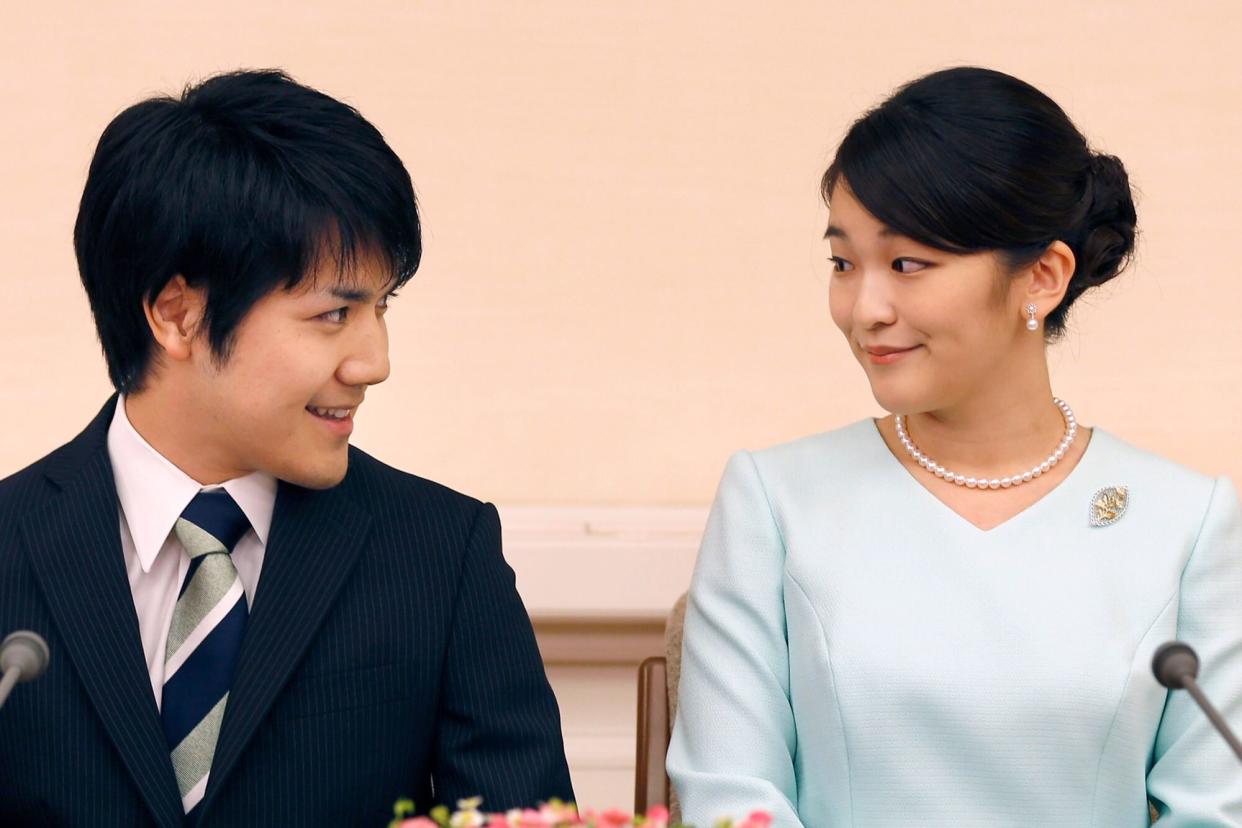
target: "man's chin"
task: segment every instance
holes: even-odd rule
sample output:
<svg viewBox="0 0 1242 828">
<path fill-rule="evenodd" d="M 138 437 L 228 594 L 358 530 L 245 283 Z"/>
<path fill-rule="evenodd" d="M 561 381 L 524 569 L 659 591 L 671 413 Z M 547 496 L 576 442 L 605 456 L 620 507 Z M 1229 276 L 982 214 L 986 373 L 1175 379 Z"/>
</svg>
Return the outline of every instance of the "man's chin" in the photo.
<svg viewBox="0 0 1242 828">
<path fill-rule="evenodd" d="M 300 466 L 286 469 L 281 474 L 275 475 L 282 481 L 308 489 L 317 490 L 323 490 L 332 488 L 340 484 L 345 477 L 348 467 L 348 451 L 343 451 L 339 462 L 329 462 L 317 467 Z"/>
</svg>

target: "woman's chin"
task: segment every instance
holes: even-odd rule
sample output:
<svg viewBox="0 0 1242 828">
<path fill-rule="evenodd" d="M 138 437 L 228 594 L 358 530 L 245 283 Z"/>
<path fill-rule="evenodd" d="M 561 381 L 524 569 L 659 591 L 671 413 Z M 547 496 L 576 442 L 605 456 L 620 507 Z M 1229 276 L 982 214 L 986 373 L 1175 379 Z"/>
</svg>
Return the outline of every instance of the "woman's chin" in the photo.
<svg viewBox="0 0 1242 828">
<path fill-rule="evenodd" d="M 878 405 L 890 414 L 909 414 L 928 410 L 933 407 L 924 394 L 912 393 L 910 389 L 893 388 L 890 384 L 872 383 L 872 389 L 873 395 Z"/>
</svg>

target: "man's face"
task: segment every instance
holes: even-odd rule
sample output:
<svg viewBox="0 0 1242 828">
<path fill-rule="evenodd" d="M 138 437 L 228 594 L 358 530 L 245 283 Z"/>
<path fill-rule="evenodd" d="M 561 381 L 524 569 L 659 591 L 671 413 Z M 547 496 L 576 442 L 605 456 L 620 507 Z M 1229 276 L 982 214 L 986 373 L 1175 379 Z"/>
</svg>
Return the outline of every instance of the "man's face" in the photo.
<svg viewBox="0 0 1242 828">
<path fill-rule="evenodd" d="M 232 350 L 223 368 L 212 363 L 208 348 L 195 349 L 193 383 L 194 411 L 204 418 L 192 431 L 204 437 L 211 465 L 243 474 L 258 470 L 303 487 L 318 489 L 333 487 L 345 477 L 348 461 L 348 443 L 356 413 L 368 386 L 385 381 L 389 373 L 388 340 L 384 317 L 392 282 L 391 271 L 373 258 L 361 257 L 344 280 L 333 262 L 323 266 L 294 291 L 276 290 L 257 302 L 237 329 Z"/>
</svg>

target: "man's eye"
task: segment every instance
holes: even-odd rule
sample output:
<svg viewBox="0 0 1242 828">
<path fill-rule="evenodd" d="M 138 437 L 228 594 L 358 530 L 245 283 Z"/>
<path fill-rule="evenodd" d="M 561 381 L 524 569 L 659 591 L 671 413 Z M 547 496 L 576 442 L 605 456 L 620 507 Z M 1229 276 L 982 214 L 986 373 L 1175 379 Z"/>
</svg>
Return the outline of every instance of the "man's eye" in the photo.
<svg viewBox="0 0 1242 828">
<path fill-rule="evenodd" d="M 342 307 L 319 315 L 319 318 L 329 322 L 340 323 L 345 323 L 348 312 L 348 307 Z"/>
<path fill-rule="evenodd" d="M 853 264 L 839 257 L 830 257 L 830 261 L 833 265 L 834 272 L 846 272 L 853 269 Z"/>
<path fill-rule="evenodd" d="M 390 301 L 398 297 L 398 294 L 395 290 L 382 297 L 378 304 L 378 308 L 386 309 L 388 306 Z"/>
<path fill-rule="evenodd" d="M 904 274 L 910 274 L 919 272 L 929 266 L 929 263 L 920 260 L 908 258 L 900 258 L 893 261 L 892 268 L 898 272 Z"/>
</svg>

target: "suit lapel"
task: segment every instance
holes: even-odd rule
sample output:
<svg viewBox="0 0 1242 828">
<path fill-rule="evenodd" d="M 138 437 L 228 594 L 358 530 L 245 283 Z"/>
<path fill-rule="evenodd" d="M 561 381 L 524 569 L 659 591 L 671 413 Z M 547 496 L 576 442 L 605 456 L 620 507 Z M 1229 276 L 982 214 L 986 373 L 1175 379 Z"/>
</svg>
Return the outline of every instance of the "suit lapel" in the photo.
<svg viewBox="0 0 1242 828">
<path fill-rule="evenodd" d="M 344 484 L 330 490 L 312 491 L 281 482 L 257 592 L 254 599 L 225 714 L 201 811 L 205 814 L 255 732 L 302 657 L 357 560 L 370 526 L 370 516 L 351 501 Z"/>
<path fill-rule="evenodd" d="M 183 825 L 183 811 L 152 691 L 120 542 L 117 500 L 111 465 L 106 450 L 106 435 L 115 403 L 115 396 L 86 430 L 49 460 L 47 474 L 62 489 L 43 507 L 22 519 L 22 532 L 29 549 L 31 565 L 73 665 L 120 756 L 156 820 L 162 827 Z"/>
</svg>

